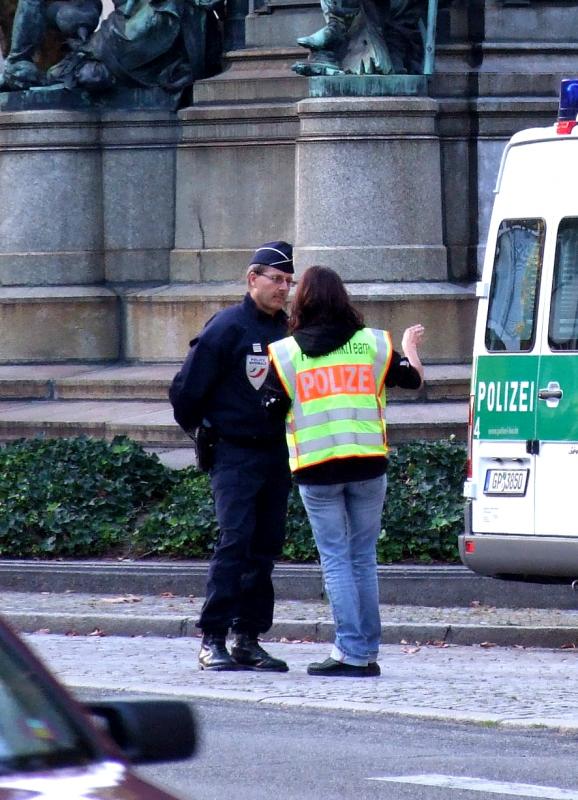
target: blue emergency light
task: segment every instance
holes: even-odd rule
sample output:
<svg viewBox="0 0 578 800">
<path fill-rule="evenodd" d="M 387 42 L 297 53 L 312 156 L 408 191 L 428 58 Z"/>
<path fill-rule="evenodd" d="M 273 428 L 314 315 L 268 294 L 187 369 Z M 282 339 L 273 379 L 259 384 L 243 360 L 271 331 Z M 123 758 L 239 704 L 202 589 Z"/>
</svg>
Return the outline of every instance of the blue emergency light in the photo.
<svg viewBox="0 0 578 800">
<path fill-rule="evenodd" d="M 558 134 L 569 134 L 577 124 L 578 114 L 578 78 L 572 79 L 568 78 L 561 81 L 558 115 L 556 130 Z"/>
<path fill-rule="evenodd" d="M 572 79 L 563 79 L 561 82 L 559 107 L 558 116 L 558 121 L 567 120 L 576 120 L 578 115 L 578 78 Z"/>
</svg>

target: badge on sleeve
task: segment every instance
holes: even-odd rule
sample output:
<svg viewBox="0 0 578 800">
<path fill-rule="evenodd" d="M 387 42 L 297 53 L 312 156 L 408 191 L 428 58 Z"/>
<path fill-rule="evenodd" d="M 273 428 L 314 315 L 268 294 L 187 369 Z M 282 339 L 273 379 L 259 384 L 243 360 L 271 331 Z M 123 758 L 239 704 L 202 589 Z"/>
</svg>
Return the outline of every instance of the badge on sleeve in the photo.
<svg viewBox="0 0 578 800">
<path fill-rule="evenodd" d="M 266 378 L 269 366 L 269 360 L 267 355 L 261 355 L 249 354 L 246 358 L 246 373 L 249 381 L 255 390 L 260 389 Z"/>
</svg>

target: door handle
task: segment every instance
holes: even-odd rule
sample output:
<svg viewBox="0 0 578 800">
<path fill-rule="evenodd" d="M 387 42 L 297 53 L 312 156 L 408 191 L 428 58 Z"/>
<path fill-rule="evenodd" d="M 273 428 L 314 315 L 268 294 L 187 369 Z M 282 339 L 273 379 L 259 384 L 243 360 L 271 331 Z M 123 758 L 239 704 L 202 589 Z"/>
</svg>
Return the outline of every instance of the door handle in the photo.
<svg viewBox="0 0 578 800">
<path fill-rule="evenodd" d="M 559 383 L 555 381 L 550 381 L 547 386 L 547 387 L 539 389 L 538 394 L 538 399 L 548 401 L 559 401 L 563 396 L 563 391 L 561 388 Z M 557 402 L 553 403 L 557 406 Z"/>
</svg>

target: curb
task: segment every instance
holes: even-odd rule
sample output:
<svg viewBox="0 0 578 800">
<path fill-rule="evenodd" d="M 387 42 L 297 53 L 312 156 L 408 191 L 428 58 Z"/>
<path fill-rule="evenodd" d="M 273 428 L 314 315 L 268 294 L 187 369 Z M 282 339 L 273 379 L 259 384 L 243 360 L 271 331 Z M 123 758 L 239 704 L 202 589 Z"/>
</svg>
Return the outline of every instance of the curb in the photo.
<svg viewBox="0 0 578 800">
<path fill-rule="evenodd" d="M 169 591 L 180 596 L 204 596 L 208 562 L 97 562 L 0 560 L 0 591 L 43 592 L 59 593 L 67 591 L 98 594 L 125 593 L 156 595 Z M 486 605 L 505 608 L 538 608 L 577 609 L 578 596 L 569 585 L 541 584 L 505 581 L 477 575 L 461 565 L 391 565 L 378 567 L 380 602 L 387 605 L 415 605 L 437 607 L 465 607 L 476 601 Z M 316 564 L 293 564 L 279 563 L 272 574 L 278 600 L 320 600 L 324 594 L 320 567 Z"/>
<path fill-rule="evenodd" d="M 431 709 L 416 707 L 375 707 L 358 701 L 332 700 L 317 698 L 275 696 L 275 697 L 256 696 L 232 689 L 191 688 L 190 685 L 151 684 L 145 682 L 137 689 L 131 689 L 132 692 L 150 696 L 175 697 L 192 701 L 199 700 L 252 704 L 263 706 L 286 708 L 304 708 L 330 712 L 352 712 L 376 716 L 400 717 L 406 719 L 419 719 L 431 721 L 469 724 L 519 730 L 546 729 L 573 734 L 578 733 L 578 723 L 564 718 L 540 716 L 508 717 L 490 712 L 474 712 Z M 101 681 L 93 682 L 85 678 L 68 677 L 66 681 L 67 686 L 76 691 L 118 691 L 118 686 Z"/>
<path fill-rule="evenodd" d="M 460 645 L 511 646 L 555 649 L 563 647 L 574 648 L 578 643 L 578 628 L 534 626 L 483 626 L 463 624 L 453 625 L 429 623 L 419 624 L 383 624 L 381 640 L 382 644 L 432 643 Z M 136 615 L 106 615 L 92 614 L 9 612 L 3 616 L 18 631 L 24 633 L 44 632 L 63 635 L 97 635 L 130 637 L 151 636 L 176 638 L 185 637 L 198 638 L 200 634 L 194 618 L 177 615 L 150 616 Z M 270 631 L 262 637 L 263 641 L 287 640 L 320 642 L 332 642 L 334 637 L 333 623 L 322 620 L 296 621 L 279 619 L 275 621 Z"/>
</svg>

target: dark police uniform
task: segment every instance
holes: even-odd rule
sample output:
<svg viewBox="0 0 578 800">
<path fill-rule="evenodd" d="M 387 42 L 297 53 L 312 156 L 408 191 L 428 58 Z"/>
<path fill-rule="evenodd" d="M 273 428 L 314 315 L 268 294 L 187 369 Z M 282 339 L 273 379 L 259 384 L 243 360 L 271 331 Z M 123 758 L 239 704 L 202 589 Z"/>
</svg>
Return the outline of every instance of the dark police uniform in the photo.
<svg viewBox="0 0 578 800">
<path fill-rule="evenodd" d="M 281 310 L 274 317 L 259 310 L 248 293 L 242 303 L 219 313 L 207 324 L 180 373 L 182 389 L 180 401 L 188 406 L 191 424 L 206 419 L 213 428 L 216 440 L 211 480 L 220 532 L 218 543 L 209 568 L 206 599 L 198 625 L 206 633 L 226 633 L 229 628 L 236 632 L 255 635 L 267 631 L 272 625 L 274 597 L 271 576 L 274 560 L 281 554 L 290 479 L 283 421 L 270 419 L 262 406 L 263 384 L 269 368 L 267 353 L 267 345 L 287 335 L 287 317 Z"/>
<path fill-rule="evenodd" d="M 290 478 L 284 420 L 272 418 L 263 405 L 265 379 L 269 370 L 268 344 L 287 336 L 287 317 L 283 310 L 273 315 L 262 312 L 248 292 L 241 304 L 224 310 L 211 319 L 192 346 L 184 365 L 173 381 L 170 396 L 177 421 L 186 431 L 208 423 L 215 441 L 210 474 L 220 532 L 217 544 L 209 569 L 206 598 L 198 624 L 204 634 L 199 660 L 202 668 L 227 669 L 234 667 L 286 671 L 286 663 L 270 656 L 257 644 L 257 635 L 270 629 L 273 619 L 274 595 L 271 577 L 275 560 L 282 551 Z M 290 275 L 293 271 L 291 246 L 278 241 L 264 245 L 256 252 L 253 263 L 273 267 Z M 237 635 L 231 658 L 225 650 L 224 638 L 230 628 Z"/>
</svg>

